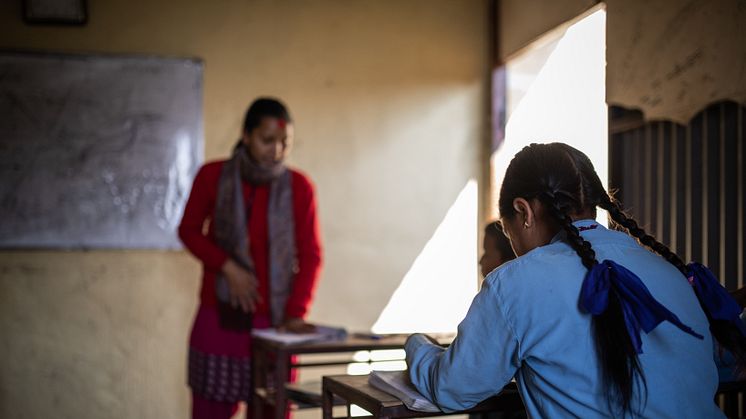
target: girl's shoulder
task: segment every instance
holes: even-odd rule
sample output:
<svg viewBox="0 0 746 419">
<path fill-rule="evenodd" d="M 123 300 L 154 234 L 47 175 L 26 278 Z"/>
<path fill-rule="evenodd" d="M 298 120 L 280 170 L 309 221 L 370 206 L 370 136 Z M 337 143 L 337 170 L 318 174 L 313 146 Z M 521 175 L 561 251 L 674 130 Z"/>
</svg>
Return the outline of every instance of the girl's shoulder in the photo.
<svg viewBox="0 0 746 419">
<path fill-rule="evenodd" d="M 310 192 L 312 193 L 315 188 L 313 182 L 307 174 L 300 170 L 293 168 L 288 167 L 288 170 L 291 174 L 293 189 L 297 191 L 300 190 Z"/>
<path fill-rule="evenodd" d="M 312 183 L 310 177 L 303 171 L 294 167 L 288 167 L 288 170 L 291 174 L 294 180 L 297 179 L 307 183 Z"/>
<path fill-rule="evenodd" d="M 499 288 L 514 285 L 524 286 L 531 282 L 541 282 L 549 278 L 556 278 L 557 276 L 574 275 L 582 266 L 580 259 L 568 244 L 562 242 L 557 242 L 536 248 L 521 256 L 505 263 L 493 271 L 485 280 L 500 284 Z M 516 282 L 521 284 L 512 284 Z"/>
<path fill-rule="evenodd" d="M 217 179 L 220 175 L 222 168 L 224 164 L 227 160 L 223 159 L 224 160 L 217 160 L 209 161 L 203 164 L 198 171 L 196 176 L 199 177 L 213 178 Z"/>
<path fill-rule="evenodd" d="M 571 247 L 563 242 L 555 242 L 535 249 L 497 268 L 485 281 L 487 286 L 486 290 L 500 306 L 505 316 L 517 331 L 522 330 L 518 335 L 526 337 L 526 328 L 543 318 L 549 313 L 560 313 L 575 312 L 583 280 L 587 271 L 580 258 Z"/>
</svg>

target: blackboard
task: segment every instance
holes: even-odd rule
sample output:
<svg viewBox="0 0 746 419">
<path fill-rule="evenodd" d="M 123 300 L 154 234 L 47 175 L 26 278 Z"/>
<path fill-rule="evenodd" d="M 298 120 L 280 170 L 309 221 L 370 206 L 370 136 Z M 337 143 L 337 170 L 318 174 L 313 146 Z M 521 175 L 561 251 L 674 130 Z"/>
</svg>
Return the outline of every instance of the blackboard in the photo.
<svg viewBox="0 0 746 419">
<path fill-rule="evenodd" d="M 0 52 L 0 248 L 56 248 L 77 249 L 100 248 L 150 248 L 171 249 L 180 248 L 176 230 L 194 175 L 202 160 L 203 137 L 202 116 L 202 64 L 200 60 L 153 57 Z"/>
</svg>

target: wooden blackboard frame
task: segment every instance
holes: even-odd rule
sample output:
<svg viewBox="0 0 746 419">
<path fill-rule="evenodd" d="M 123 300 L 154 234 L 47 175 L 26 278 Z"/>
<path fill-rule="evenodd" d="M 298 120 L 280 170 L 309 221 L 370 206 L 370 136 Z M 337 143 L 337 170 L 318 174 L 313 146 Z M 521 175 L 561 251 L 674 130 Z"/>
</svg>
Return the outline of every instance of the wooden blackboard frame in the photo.
<svg viewBox="0 0 746 419">
<path fill-rule="evenodd" d="M 88 19 L 87 4 L 87 0 L 23 0 L 23 15 L 24 21 L 28 24 L 45 24 L 68 25 L 85 25 Z"/>
</svg>

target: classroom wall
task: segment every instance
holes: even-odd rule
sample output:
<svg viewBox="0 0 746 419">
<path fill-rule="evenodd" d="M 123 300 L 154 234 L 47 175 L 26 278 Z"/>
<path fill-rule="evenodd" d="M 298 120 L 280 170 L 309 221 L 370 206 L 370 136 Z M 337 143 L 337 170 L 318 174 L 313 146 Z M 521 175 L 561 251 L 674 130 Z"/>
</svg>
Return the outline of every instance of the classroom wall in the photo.
<svg viewBox="0 0 746 419">
<path fill-rule="evenodd" d="M 648 120 L 667 119 L 686 125 L 692 116 L 710 104 L 724 100 L 746 103 L 746 42 L 746 8 L 742 0 L 716 0 L 694 1 L 668 0 L 606 0 L 607 22 L 607 103 L 642 110 Z M 499 0 L 498 51 L 503 62 L 529 45 L 543 34 L 578 16 L 599 2 L 595 0 Z"/>
<path fill-rule="evenodd" d="M 666 119 L 686 125 L 692 117 L 710 104 L 728 99 L 741 103 L 746 103 L 746 5 L 743 0 L 704 0 L 696 1 L 664 0 L 607 0 L 607 44 L 607 103 L 642 110 L 647 120 Z"/>
<path fill-rule="evenodd" d="M 271 94 L 284 98 L 295 115 L 297 142 L 290 162 L 309 174 L 317 186 L 327 262 L 310 319 L 364 330 L 371 325 L 468 180 L 483 181 L 480 155 L 487 131 L 487 0 L 267 1 L 223 1 L 109 0 L 89 2 L 89 25 L 82 27 L 27 26 L 20 20 L 20 1 L 0 2 L 0 48 L 199 57 L 205 61 L 204 100 L 205 154 L 208 159 L 223 158 L 237 138 L 243 111 L 254 95 Z M 197 300 L 200 266 L 185 252 L 91 250 L 86 252 L 0 251 L 0 417 L 151 418 L 187 418 L 189 401 L 185 383 L 186 343 Z"/>
</svg>

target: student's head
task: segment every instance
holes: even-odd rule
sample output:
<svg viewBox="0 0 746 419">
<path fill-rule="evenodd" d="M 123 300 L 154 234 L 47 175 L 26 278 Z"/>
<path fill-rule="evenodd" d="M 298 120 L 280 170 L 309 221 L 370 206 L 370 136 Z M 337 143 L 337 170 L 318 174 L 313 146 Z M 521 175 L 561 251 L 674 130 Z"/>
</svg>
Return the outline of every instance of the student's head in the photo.
<svg viewBox="0 0 746 419">
<path fill-rule="evenodd" d="M 244 120 L 241 140 L 248 151 L 252 159 L 262 166 L 270 167 L 283 161 L 289 151 L 293 137 L 293 129 L 292 120 L 286 106 L 278 100 L 273 98 L 258 98 L 248 108 Z"/>
<path fill-rule="evenodd" d="M 524 148 L 512 160 L 505 174 L 499 198 L 499 208 L 504 230 L 509 237 L 516 254 L 520 256 L 537 247 L 547 244 L 560 229 L 567 228 L 572 219 L 585 218 L 595 218 L 595 202 L 586 202 L 586 197 L 583 192 L 584 184 L 594 183 L 593 179 L 585 180 L 570 151 L 580 152 L 564 144 L 553 143 L 551 144 L 533 144 Z M 591 166 L 589 176 L 598 178 Z M 592 186 L 596 194 L 597 185 Z"/>
<path fill-rule="evenodd" d="M 484 229 L 483 250 L 483 254 L 479 261 L 482 275 L 486 277 L 494 269 L 506 262 L 515 258 L 515 254 L 509 241 L 502 231 L 502 227 L 499 221 L 494 221 L 487 224 Z"/>
</svg>

